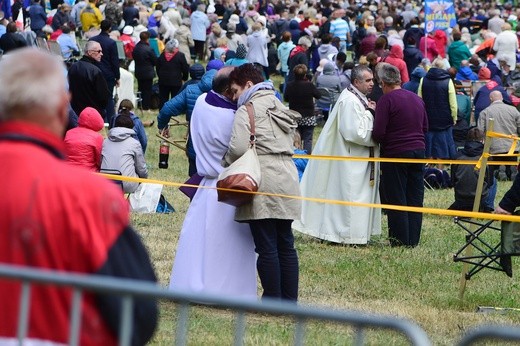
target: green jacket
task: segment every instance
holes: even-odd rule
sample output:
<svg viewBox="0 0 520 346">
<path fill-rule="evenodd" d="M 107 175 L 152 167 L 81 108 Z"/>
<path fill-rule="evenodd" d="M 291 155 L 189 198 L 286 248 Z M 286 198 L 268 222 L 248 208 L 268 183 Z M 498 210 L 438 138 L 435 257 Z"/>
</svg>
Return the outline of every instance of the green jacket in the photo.
<svg viewBox="0 0 520 346">
<path fill-rule="evenodd" d="M 465 43 L 461 41 L 455 41 L 449 46 L 448 51 L 449 61 L 450 65 L 458 70 L 460 66 L 462 60 L 469 60 L 472 55 Z"/>
</svg>

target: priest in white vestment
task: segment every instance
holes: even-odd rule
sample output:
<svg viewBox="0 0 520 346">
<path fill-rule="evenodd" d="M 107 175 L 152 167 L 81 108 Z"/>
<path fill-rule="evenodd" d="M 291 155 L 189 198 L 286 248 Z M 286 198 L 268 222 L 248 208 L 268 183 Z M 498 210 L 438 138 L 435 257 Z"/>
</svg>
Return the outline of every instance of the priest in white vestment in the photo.
<svg viewBox="0 0 520 346">
<path fill-rule="evenodd" d="M 257 298 L 256 259 L 253 238 L 247 223 L 239 223 L 234 220 L 236 207 L 218 202 L 216 189 L 198 188 L 186 214 L 178 243 L 170 281 L 170 289 L 199 293 L 215 294 L 227 297 Z M 200 186 L 215 187 L 219 173 L 224 169 L 220 163 L 228 148 L 237 105 L 218 92 L 224 93 L 227 88 L 229 73 L 234 67 L 225 67 L 217 73 L 213 82 L 213 90 L 198 97 L 191 118 L 190 131 L 196 153 L 197 173 L 203 177 Z"/>
<path fill-rule="evenodd" d="M 352 69 L 352 85 L 343 91 L 330 114 L 313 151 L 313 155 L 321 155 L 355 157 L 379 157 L 379 149 L 372 137 L 375 103 L 366 98 L 373 88 L 373 74 L 368 67 L 360 65 Z M 302 196 L 307 197 L 354 202 L 379 204 L 379 163 L 366 161 L 322 160 L 310 159 L 302 178 L 301 185 Z M 371 236 L 381 234 L 381 212 L 379 208 L 362 207 L 303 201 L 301 220 L 293 223 L 294 230 L 322 239 L 336 243 L 355 244 L 367 244 Z"/>
</svg>

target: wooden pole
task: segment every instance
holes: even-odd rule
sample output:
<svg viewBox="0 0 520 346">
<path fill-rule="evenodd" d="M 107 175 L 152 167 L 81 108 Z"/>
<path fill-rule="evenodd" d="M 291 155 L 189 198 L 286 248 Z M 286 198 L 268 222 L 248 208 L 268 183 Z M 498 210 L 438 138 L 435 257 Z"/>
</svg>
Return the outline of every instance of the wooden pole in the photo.
<svg viewBox="0 0 520 346">
<path fill-rule="evenodd" d="M 480 210 L 480 206 L 481 198 L 487 165 L 488 159 L 486 154 L 490 153 L 489 152 L 490 146 L 493 139 L 487 136 L 487 132 L 492 132 L 494 128 L 494 119 L 490 118 L 487 125 L 486 134 L 480 169 L 479 174 L 475 196 L 473 207 L 473 212 L 477 212 Z M 469 263 L 463 262 L 463 268 L 460 280 L 459 291 L 459 299 L 463 301 L 466 286 L 467 282 L 466 275 L 469 270 Z M 469 245 L 465 251 L 464 257 L 472 256 L 473 252 L 473 246 Z M 478 226 L 472 222 L 469 226 L 469 230 L 472 235 Z"/>
</svg>

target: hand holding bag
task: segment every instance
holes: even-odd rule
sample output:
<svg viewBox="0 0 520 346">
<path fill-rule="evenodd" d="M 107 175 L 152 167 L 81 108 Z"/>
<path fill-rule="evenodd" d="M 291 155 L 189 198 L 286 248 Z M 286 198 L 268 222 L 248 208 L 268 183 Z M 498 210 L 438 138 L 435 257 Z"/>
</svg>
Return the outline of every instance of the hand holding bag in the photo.
<svg viewBox="0 0 520 346">
<path fill-rule="evenodd" d="M 246 107 L 249 117 L 251 131 L 250 136 L 250 145 L 246 152 L 238 159 L 220 173 L 217 182 L 217 188 L 222 188 L 238 190 L 246 192 L 257 192 L 261 179 L 260 165 L 256 151 L 255 142 L 256 141 L 255 130 L 254 111 L 251 103 L 247 103 Z M 245 193 L 230 191 L 217 190 L 218 197 L 218 201 L 235 206 L 240 206 L 251 202 L 255 195 L 250 193 Z"/>
</svg>

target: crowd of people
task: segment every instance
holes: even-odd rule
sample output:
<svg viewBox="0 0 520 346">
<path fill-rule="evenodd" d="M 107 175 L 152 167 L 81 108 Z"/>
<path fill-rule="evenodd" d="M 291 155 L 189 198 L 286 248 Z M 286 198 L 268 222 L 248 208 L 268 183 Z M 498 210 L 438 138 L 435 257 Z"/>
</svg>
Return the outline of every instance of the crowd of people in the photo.
<svg viewBox="0 0 520 346">
<path fill-rule="evenodd" d="M 481 155 L 489 119 L 495 119 L 494 130 L 509 135 L 520 135 L 520 114 L 516 107 L 516 94 L 520 94 L 520 75 L 516 68 L 520 31 L 517 19 L 520 12 L 507 3 L 494 8 L 488 3 L 454 2 L 457 25 L 448 29 L 425 32 L 425 9 L 412 2 L 309 1 L 297 3 L 285 1 L 184 1 L 109 1 L 102 3 L 93 0 L 34 2 L 10 7 L 0 0 L 0 47 L 4 54 L 0 67 L 0 77 L 14 79 L 17 70 L 25 83 L 34 84 L 32 96 L 17 83 L 0 89 L 0 140 L 9 141 L 10 146 L 1 146 L 0 155 L 9 155 L 8 166 L 12 168 L 20 155 L 13 151 L 30 147 L 41 160 L 24 164 L 27 193 L 24 200 L 43 198 L 51 186 L 69 195 L 79 180 L 105 187 L 110 193 L 98 197 L 119 207 L 112 223 L 80 232 L 113 234 L 112 240 L 123 237 L 140 251 L 144 271 L 138 276 L 131 267 L 129 276 L 155 281 L 147 256 L 128 223 L 127 208 L 122 208 L 121 192 L 85 172 L 116 169 L 124 176 L 148 177 L 145 155 L 147 141 L 141 120 L 134 113 L 135 100 L 114 100 L 114 90 L 121 85 L 126 66 L 135 76 L 143 110 L 153 109 L 154 83 L 159 97 L 158 131 L 169 137 L 169 118 L 185 114 L 189 125 L 187 152 L 190 177 L 198 176 L 202 187 L 215 187 L 219 173 L 247 150 L 251 131 L 247 107 L 254 112 L 256 144 L 262 175 L 259 191 L 273 195 L 257 195 L 250 203 L 237 207 L 218 202 L 215 189 L 196 189 L 182 227 L 169 286 L 173 289 L 255 298 L 257 294 L 255 264 L 265 298 L 298 301 L 299 265 L 292 229 L 334 243 L 367 245 L 373 235 L 381 234 L 382 211 L 373 205 L 382 204 L 422 208 L 424 195 L 424 164 L 396 162 L 392 159 L 473 159 Z M 389 245 L 413 247 L 420 245 L 422 213 L 387 209 Z M 469 210 L 474 203 L 477 172 L 462 165 L 453 165 L 454 209 Z M 518 204 L 518 175 L 507 200 L 494 207 L 499 168 L 489 171 L 482 195 L 481 210 L 511 213 Z M 58 41 L 64 60 L 75 54 L 82 55 L 67 69 L 41 50 L 26 49 L 37 38 Z M 39 188 L 32 165 L 56 165 L 66 184 L 60 188 L 51 178 Z M 293 153 L 363 158 L 368 160 L 296 160 Z M 511 138 L 493 139 L 491 154 L 511 154 Z M 147 340 L 155 326 L 153 318 L 135 331 L 137 340 Z M 106 274 L 122 275 L 119 261 L 108 254 Z M 49 213 L 62 212 L 65 201 L 54 201 L 38 207 Z M 282 198 L 283 194 L 341 201 L 334 203 Z M 122 188 L 127 194 L 136 191 L 138 183 L 123 182 Z M 78 269 L 85 272 L 105 272 L 102 260 L 95 267 Z M 5 229 L 15 232 L 14 217 L 5 219 Z M 516 169 L 504 170 L 505 179 L 515 180 Z M 314 145 L 314 130 L 320 123 L 324 126 Z M 8 257 L 4 261 L 47 266 Z M 278 90 L 270 79 L 275 74 L 282 81 Z M 110 128 L 106 140 L 98 132 L 106 125 Z M 104 252 L 119 244 L 102 242 Z M 85 202 L 93 207 L 98 201 L 95 196 Z M 86 40 L 82 46 L 69 47 L 78 40 Z M 63 338 L 41 335 L 59 343 Z M 1 334 L 14 335 L 9 326 Z M 47 83 L 53 75 L 60 84 Z M 388 158 L 388 162 L 376 163 L 378 157 Z M 142 305 L 153 313 L 155 305 Z M 124 59 L 117 50 L 122 43 Z M 45 61 L 51 70 L 40 69 Z M 72 98 L 65 97 L 67 86 Z M 47 117 L 43 121 L 36 109 Z M 19 213 L 32 209 L 18 208 Z"/>
</svg>

